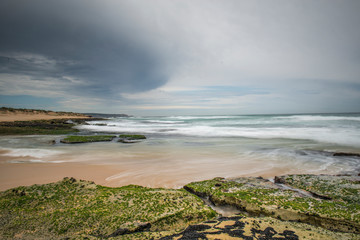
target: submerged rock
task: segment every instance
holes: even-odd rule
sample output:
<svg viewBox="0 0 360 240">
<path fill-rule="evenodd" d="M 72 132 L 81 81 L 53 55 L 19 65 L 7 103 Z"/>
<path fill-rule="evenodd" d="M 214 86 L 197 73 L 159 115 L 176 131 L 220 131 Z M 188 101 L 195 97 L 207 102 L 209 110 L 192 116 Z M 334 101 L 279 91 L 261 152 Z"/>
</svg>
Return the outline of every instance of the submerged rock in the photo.
<svg viewBox="0 0 360 240">
<path fill-rule="evenodd" d="M 91 136 L 68 136 L 60 141 L 61 143 L 72 144 L 80 143 L 97 142 L 111 141 L 117 136 L 107 135 L 95 135 Z"/>
<path fill-rule="evenodd" d="M 143 135 L 135 135 L 121 134 L 123 135 L 119 135 L 119 137 L 118 142 L 130 144 L 134 143 L 138 143 L 147 138 Z"/>
<path fill-rule="evenodd" d="M 340 152 L 336 152 L 332 154 L 334 155 L 333 156 L 348 157 L 360 157 L 360 154 L 356 153 L 350 153 Z"/>
</svg>

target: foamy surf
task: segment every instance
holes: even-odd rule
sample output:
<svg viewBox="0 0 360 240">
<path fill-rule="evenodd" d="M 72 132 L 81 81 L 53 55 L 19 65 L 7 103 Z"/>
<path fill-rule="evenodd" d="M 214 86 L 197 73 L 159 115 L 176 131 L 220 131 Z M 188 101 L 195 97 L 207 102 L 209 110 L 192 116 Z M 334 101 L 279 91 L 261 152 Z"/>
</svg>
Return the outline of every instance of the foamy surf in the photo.
<svg viewBox="0 0 360 240">
<path fill-rule="evenodd" d="M 77 164 L 100 167 L 109 166 L 109 174 L 103 177 L 103 181 L 113 186 L 120 186 L 128 184 L 137 184 L 154 187 L 180 187 L 189 182 L 220 177 L 258 176 L 269 177 L 286 174 L 358 174 L 360 170 L 360 158 L 355 156 L 334 156 L 334 152 L 360 153 L 360 120 L 360 114 L 336 115 L 262 115 L 252 116 L 199 116 L 147 117 L 115 118 L 93 122 L 89 121 L 87 125 L 79 125 L 80 134 L 98 134 L 107 133 L 117 135 L 124 133 L 146 135 L 147 139 L 135 144 L 123 144 L 116 142 L 104 142 L 73 145 L 60 143 L 61 136 L 12 136 L 0 137 L 0 158 L 3 163 L 46 163 L 37 165 L 49 167 L 63 166 L 48 163 L 64 162 L 64 166 L 68 164 Z M 48 144 L 55 139 L 57 144 Z"/>
<path fill-rule="evenodd" d="M 79 126 L 78 129 L 93 132 L 120 133 L 138 133 L 164 135 L 194 136 L 201 137 L 233 137 L 263 139 L 274 139 L 278 138 L 296 140 L 296 139 L 314 141 L 321 143 L 329 143 L 337 145 L 348 146 L 360 148 L 360 114 L 346 114 L 340 115 L 336 115 L 259 115 L 237 116 L 183 116 L 127 118 L 110 119 L 106 121 L 91 122 L 87 125 Z"/>
<path fill-rule="evenodd" d="M 19 148 L 0 148 L 0 156 L 9 157 L 11 157 L 10 158 L 9 162 L 14 163 L 25 163 L 29 162 L 34 163 L 46 163 L 50 162 L 55 163 L 60 163 L 64 161 L 59 160 L 51 161 L 51 158 L 58 156 L 64 152 L 56 150 L 41 149 Z"/>
</svg>

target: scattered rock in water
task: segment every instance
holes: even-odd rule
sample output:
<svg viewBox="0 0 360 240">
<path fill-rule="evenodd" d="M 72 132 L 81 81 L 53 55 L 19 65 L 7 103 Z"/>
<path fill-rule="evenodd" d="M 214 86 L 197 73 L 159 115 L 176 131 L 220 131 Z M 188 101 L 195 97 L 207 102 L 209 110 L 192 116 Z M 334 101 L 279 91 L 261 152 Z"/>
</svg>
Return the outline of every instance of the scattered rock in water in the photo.
<svg viewBox="0 0 360 240">
<path fill-rule="evenodd" d="M 136 140 L 145 139 L 147 138 L 143 135 L 135 135 L 121 134 L 123 135 L 119 135 L 119 138 L 130 140 Z"/>
<path fill-rule="evenodd" d="M 130 144 L 134 143 L 138 143 L 142 141 L 135 140 L 121 139 L 119 139 L 118 142 Z"/>
<path fill-rule="evenodd" d="M 79 143 L 98 142 L 108 141 L 112 141 L 116 136 L 108 135 L 95 135 L 91 136 L 69 136 L 59 141 L 62 143 L 71 144 Z"/>
<path fill-rule="evenodd" d="M 332 156 L 347 157 L 360 157 L 360 154 L 356 153 L 350 153 L 340 152 L 336 152 L 332 154 L 334 155 Z"/>
<path fill-rule="evenodd" d="M 123 135 L 119 135 L 119 139 L 118 142 L 130 144 L 134 143 L 138 143 L 147 138 L 143 135 L 133 135 L 121 134 Z"/>
</svg>

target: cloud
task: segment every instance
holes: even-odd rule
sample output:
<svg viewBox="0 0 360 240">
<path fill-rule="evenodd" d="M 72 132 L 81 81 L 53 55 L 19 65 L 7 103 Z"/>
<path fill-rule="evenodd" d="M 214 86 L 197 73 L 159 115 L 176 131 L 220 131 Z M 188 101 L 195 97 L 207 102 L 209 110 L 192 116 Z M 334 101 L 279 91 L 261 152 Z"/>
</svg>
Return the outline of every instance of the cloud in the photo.
<svg viewBox="0 0 360 240">
<path fill-rule="evenodd" d="M 61 103 L 64 108 L 70 108 L 76 103 L 85 107 L 81 102 L 94 101 L 94 111 L 119 111 L 123 109 L 136 112 L 140 109 L 170 109 L 200 109 L 218 112 L 221 107 L 225 111 L 255 112 L 306 111 L 306 107 L 312 111 L 341 111 L 345 107 L 353 111 L 358 110 L 356 92 L 337 98 L 339 103 L 335 105 L 329 94 L 339 91 L 346 93 L 352 92 L 348 87 L 360 82 L 360 31 L 358 27 L 360 2 L 355 0 L 335 1 L 324 0 L 314 1 L 307 0 L 291 1 L 280 0 L 270 1 L 201 0 L 197 1 L 177 0 L 172 1 L 162 0 L 149 1 L 115 0 L 61 0 L 2 0 L 0 4 L 0 76 L 1 94 L 13 95 L 54 96 L 64 99 Z"/>
<path fill-rule="evenodd" d="M 166 80 L 165 75 L 160 69 L 159 60 L 156 55 L 146 48 L 138 41 L 132 41 L 138 36 L 132 36 L 131 30 L 119 20 L 108 26 L 106 21 L 100 20 L 108 13 L 101 11 L 105 9 L 101 1 L 81 1 L 77 2 L 71 1 L 16 1 L 2 1 L 0 8 L 1 13 L 0 30 L 2 37 L 0 41 L 0 50 L 1 74 L 23 75 L 38 80 L 46 80 L 50 77 L 59 79 L 70 78 L 86 82 L 86 86 L 82 85 L 75 89 L 72 83 L 66 90 L 73 94 L 91 96 L 114 97 L 120 92 L 132 92 L 143 91 L 155 88 L 163 84 Z M 118 28 L 114 28 L 114 24 L 118 24 Z"/>
</svg>

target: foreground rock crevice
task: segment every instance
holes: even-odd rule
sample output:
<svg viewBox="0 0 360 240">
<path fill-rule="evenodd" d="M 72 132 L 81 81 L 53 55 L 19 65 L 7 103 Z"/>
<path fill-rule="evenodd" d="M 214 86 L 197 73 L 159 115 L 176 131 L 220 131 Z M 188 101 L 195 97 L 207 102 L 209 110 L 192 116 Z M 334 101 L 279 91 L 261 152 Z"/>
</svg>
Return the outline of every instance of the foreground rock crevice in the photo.
<svg viewBox="0 0 360 240">
<path fill-rule="evenodd" d="M 229 205 L 235 207 L 251 216 L 267 216 L 283 220 L 301 222 L 325 228 L 334 231 L 346 232 L 360 234 L 360 216 L 359 177 L 355 176 L 297 175 L 289 175 L 276 178 L 276 182 L 290 186 L 291 188 L 286 188 L 262 178 L 246 178 L 228 179 L 216 178 L 212 180 L 191 183 L 185 186 L 184 189 L 203 198 L 208 197 L 211 202 L 218 206 L 224 206 Z M 301 194 L 306 191 L 309 194 Z M 298 191 L 291 189 L 292 188 L 298 189 Z"/>
</svg>

